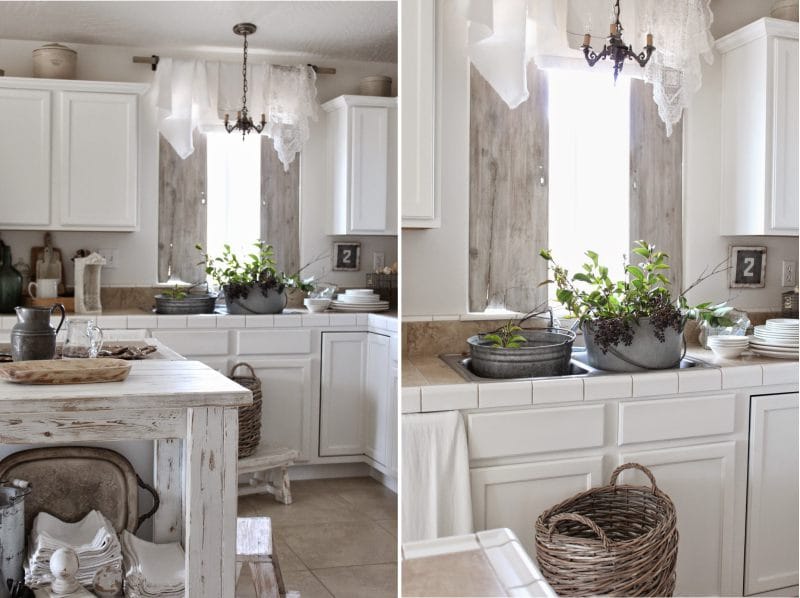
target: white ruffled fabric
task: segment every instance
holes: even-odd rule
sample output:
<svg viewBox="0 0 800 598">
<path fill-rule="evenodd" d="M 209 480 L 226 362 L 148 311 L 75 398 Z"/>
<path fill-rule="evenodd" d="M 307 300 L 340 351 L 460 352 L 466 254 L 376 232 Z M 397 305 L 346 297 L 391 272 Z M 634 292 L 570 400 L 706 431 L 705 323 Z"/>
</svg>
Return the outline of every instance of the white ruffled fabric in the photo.
<svg viewBox="0 0 800 598">
<path fill-rule="evenodd" d="M 242 83 L 241 64 L 213 61 L 161 58 L 150 94 L 150 101 L 157 107 L 158 129 L 180 157 L 184 159 L 193 153 L 192 132 L 206 125 L 220 124 L 226 112 L 233 121 L 242 103 Z M 267 120 L 263 133 L 272 139 L 274 147 L 286 171 L 310 136 L 309 119 L 317 120 L 319 109 L 316 86 L 316 74 L 311 67 L 255 64 L 248 66 L 248 109 L 253 122 L 259 122 L 262 112 Z"/>
<path fill-rule="evenodd" d="M 599 51 L 608 35 L 608 26 L 612 19 L 611 1 L 583 0 L 467 0 L 465 12 L 468 23 L 468 52 L 471 62 L 512 110 L 528 98 L 526 64 L 533 59 L 540 68 L 589 69 L 580 49 L 584 32 L 592 33 L 592 45 Z M 653 33 L 656 49 L 645 69 L 628 60 L 621 76 L 641 78 L 653 84 L 654 100 L 669 135 L 702 82 L 700 56 L 710 64 L 713 60 L 713 39 L 709 31 L 713 18 L 708 0 L 640 0 L 622 2 L 621 21 L 625 29 L 622 37 L 639 52 L 644 47 L 646 33 Z M 609 63 L 601 61 L 593 69 L 601 69 Z"/>
</svg>

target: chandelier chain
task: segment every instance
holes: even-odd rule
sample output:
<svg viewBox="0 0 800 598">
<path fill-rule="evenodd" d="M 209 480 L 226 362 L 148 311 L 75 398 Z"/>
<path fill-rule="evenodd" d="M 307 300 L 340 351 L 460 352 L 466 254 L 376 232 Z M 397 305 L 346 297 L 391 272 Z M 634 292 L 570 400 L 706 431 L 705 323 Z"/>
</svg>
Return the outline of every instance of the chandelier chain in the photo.
<svg viewBox="0 0 800 598">
<path fill-rule="evenodd" d="M 243 82 L 243 95 L 242 97 L 243 113 L 247 113 L 246 101 L 247 97 L 248 86 L 246 73 L 247 69 L 248 46 L 247 35 L 248 34 L 244 34 L 243 53 L 243 64 L 242 68 Z"/>
</svg>

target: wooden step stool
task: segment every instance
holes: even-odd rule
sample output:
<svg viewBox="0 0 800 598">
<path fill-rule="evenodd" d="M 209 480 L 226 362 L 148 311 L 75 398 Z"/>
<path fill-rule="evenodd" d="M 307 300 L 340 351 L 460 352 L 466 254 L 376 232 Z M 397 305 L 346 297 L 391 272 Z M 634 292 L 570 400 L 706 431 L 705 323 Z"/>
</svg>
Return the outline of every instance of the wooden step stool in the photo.
<svg viewBox="0 0 800 598">
<path fill-rule="evenodd" d="M 245 484 L 239 485 L 238 492 L 239 496 L 254 494 L 267 493 L 273 494 L 277 501 L 287 505 L 292 503 L 288 467 L 293 464 L 299 454 L 298 450 L 285 448 L 269 448 L 261 446 L 257 449 L 255 454 L 248 457 L 240 458 L 238 462 L 238 475 L 250 474 L 249 479 Z"/>
<path fill-rule="evenodd" d="M 257 598 L 284 598 L 286 593 L 277 556 L 273 547 L 271 527 L 271 519 L 267 517 L 238 517 L 237 522 L 236 581 L 237 590 L 243 564 L 247 563 L 256 592 Z"/>
</svg>

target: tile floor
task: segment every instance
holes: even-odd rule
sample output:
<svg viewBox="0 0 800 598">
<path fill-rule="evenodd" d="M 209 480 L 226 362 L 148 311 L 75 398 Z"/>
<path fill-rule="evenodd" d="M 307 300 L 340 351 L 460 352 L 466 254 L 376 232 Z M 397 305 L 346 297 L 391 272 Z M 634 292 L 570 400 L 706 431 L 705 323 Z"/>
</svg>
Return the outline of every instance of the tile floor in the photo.
<svg viewBox="0 0 800 598">
<path fill-rule="evenodd" d="M 397 563 L 397 495 L 370 477 L 297 481 L 292 482 L 293 505 L 282 505 L 266 494 L 239 498 L 239 516 L 265 515 L 272 517 L 274 540 L 287 590 L 298 590 L 303 598 L 369 598 L 396 597 Z M 255 596 L 245 567 L 236 598 L 251 598 Z"/>
</svg>

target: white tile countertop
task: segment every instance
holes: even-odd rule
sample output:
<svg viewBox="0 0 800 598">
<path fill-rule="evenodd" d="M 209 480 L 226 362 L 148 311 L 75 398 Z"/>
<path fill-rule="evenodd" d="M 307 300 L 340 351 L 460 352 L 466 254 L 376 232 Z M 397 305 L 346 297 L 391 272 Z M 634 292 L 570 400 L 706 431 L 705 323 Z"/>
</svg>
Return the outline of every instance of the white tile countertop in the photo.
<svg viewBox="0 0 800 598">
<path fill-rule="evenodd" d="M 467 382 L 436 356 L 403 359 L 402 413 L 408 413 L 553 404 L 710 392 L 729 389 L 798 384 L 798 363 L 794 360 L 773 359 L 747 355 L 731 360 L 719 360 L 710 352 L 694 346 L 686 355 L 705 363 L 707 367 L 701 367 L 629 374 L 625 373 L 576 377 L 518 380 L 503 382 Z"/>
<path fill-rule="evenodd" d="M 68 314 L 66 318 L 94 319 L 102 329 L 230 329 L 261 328 L 351 328 L 396 334 L 398 330 L 398 320 L 395 312 L 376 313 L 340 313 L 329 311 L 318 313 L 311 313 L 304 309 L 286 309 L 282 314 L 265 315 L 198 314 L 194 315 L 158 315 L 154 313 L 144 313 L 139 310 L 127 313 L 121 312 L 106 313 L 95 316 L 87 314 Z M 16 315 L 1 315 L 0 320 L 0 331 L 10 331 L 17 321 Z M 57 326 L 59 318 L 54 316 L 52 323 Z"/>
<path fill-rule="evenodd" d="M 402 546 L 403 569 L 402 596 L 464 596 L 557 597 L 554 592 L 512 531 L 505 527 L 471 534 L 407 543 Z"/>
</svg>

